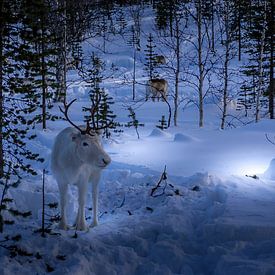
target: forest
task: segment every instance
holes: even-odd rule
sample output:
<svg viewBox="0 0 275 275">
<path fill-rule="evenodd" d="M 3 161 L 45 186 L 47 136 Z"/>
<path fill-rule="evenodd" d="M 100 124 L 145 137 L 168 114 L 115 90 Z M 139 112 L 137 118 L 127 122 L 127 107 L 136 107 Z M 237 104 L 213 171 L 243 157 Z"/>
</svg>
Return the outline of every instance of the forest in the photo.
<svg viewBox="0 0 275 275">
<path fill-rule="evenodd" d="M 0 274 L 60 273 L 99 274 L 275 274 L 272 246 L 275 244 L 275 217 L 273 212 L 275 201 L 275 172 L 274 77 L 274 0 L 61 0 L 1 0 L 0 25 L 0 260 L 3 264 Z M 51 152 L 58 133 L 69 125 L 85 136 L 91 130 L 100 134 L 101 142 L 112 162 L 102 173 L 99 189 L 99 214 L 93 214 L 94 224 L 99 217 L 99 225 L 91 228 L 86 233 L 73 226 L 66 232 L 57 227 L 61 217 L 59 200 L 61 189 L 57 187 L 55 176 L 51 169 Z M 69 213 L 76 216 L 79 196 L 74 188 L 69 193 Z M 89 223 L 91 210 L 98 207 L 93 204 L 84 211 L 84 218 Z M 69 223 L 74 223 L 70 214 Z"/>
</svg>

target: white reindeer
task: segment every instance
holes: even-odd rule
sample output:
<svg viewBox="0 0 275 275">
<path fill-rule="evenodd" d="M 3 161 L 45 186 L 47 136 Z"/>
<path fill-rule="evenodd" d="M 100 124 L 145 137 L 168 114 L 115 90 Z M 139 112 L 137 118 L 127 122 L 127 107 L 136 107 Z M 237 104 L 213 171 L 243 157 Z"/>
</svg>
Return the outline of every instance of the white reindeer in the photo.
<svg viewBox="0 0 275 275">
<path fill-rule="evenodd" d="M 165 79 L 160 79 L 158 78 L 154 79 L 148 80 L 146 87 L 146 99 L 147 101 L 151 94 L 153 101 L 157 98 L 158 102 L 161 97 L 164 100 L 166 100 L 168 88 L 168 83 Z"/>
<path fill-rule="evenodd" d="M 98 208 L 98 185 L 101 172 L 111 161 L 111 160 L 107 153 L 103 150 L 98 133 L 90 128 L 87 122 L 87 127 L 74 125 L 67 117 L 68 107 L 72 104 L 73 100 L 69 105 L 66 105 L 66 109 L 64 113 L 66 117 L 73 126 L 62 130 L 57 136 L 54 143 L 51 160 L 51 166 L 52 172 L 56 179 L 59 187 L 60 195 L 60 200 L 61 220 L 59 225 L 61 229 L 67 230 L 66 209 L 68 185 L 71 183 L 77 185 L 78 189 L 78 202 L 79 206 L 76 221 L 76 230 L 87 230 L 87 226 L 85 220 L 85 206 L 88 186 L 89 182 L 92 182 L 93 208 L 93 226 L 97 226 L 98 222 L 97 214 Z"/>
</svg>

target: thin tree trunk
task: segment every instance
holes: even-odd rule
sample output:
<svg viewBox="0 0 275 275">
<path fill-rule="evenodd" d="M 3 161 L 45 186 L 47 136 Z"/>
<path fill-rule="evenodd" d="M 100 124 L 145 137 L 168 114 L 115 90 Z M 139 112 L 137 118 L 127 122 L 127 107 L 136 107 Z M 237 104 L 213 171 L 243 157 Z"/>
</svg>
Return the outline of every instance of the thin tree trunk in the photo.
<svg viewBox="0 0 275 275">
<path fill-rule="evenodd" d="M 270 0 L 270 6 L 271 4 L 270 11 L 270 20 L 269 18 L 270 29 L 270 70 L 269 97 L 269 107 L 270 119 L 274 119 L 274 75 L 274 64 L 273 60 L 274 56 L 274 7 L 275 5 L 273 0 Z"/>
<path fill-rule="evenodd" d="M 5 209 L 4 205 L 5 207 L 4 201 L 7 191 L 9 187 L 9 179 L 10 178 L 6 177 L 5 181 L 3 185 L 4 185 L 1 197 L 0 204 L 0 233 L 3 233 L 4 221 L 2 214 L 3 213 L 1 213 L 3 209 Z M 8 168 L 7 175 L 10 175 L 12 167 L 12 165 L 13 164 L 9 163 Z"/>
<path fill-rule="evenodd" d="M 203 107 L 203 74 L 204 70 L 202 62 L 202 23 L 201 4 L 201 0 L 198 1 L 197 13 L 198 23 L 197 21 L 198 35 L 198 54 L 199 74 L 199 119 L 199 127 L 203 127 L 204 112 Z"/>
<path fill-rule="evenodd" d="M 3 177 L 4 173 L 4 159 L 3 140 L 3 120 L 4 110 L 3 103 L 4 105 L 3 90 L 3 26 L 4 28 L 3 21 L 3 8 L 4 1 L 2 0 L 0 6 L 1 10 L 0 11 L 0 179 Z"/>
<path fill-rule="evenodd" d="M 242 43 L 241 38 L 241 5 L 242 4 L 238 3 L 238 58 L 240 62 L 241 60 L 241 51 L 242 45 L 241 41 Z"/>
<path fill-rule="evenodd" d="M 172 109 L 170 104 L 168 100 L 162 95 L 162 98 L 166 103 L 168 107 L 168 113 L 169 113 L 168 117 L 167 128 L 169 128 L 171 124 Z"/>
<path fill-rule="evenodd" d="M 263 75 L 263 58 L 265 41 L 266 25 L 266 0 L 265 3 L 263 24 L 263 28 L 262 32 L 260 49 L 259 58 L 259 85 L 257 94 L 256 99 L 256 116 L 255 120 L 257 123 L 260 119 L 260 98 L 262 94 Z"/>
<path fill-rule="evenodd" d="M 211 8 L 211 12 L 212 16 L 211 18 L 211 22 L 212 38 L 211 36 L 212 42 L 211 40 L 212 44 L 211 42 L 212 45 L 211 45 L 213 53 L 215 50 L 215 33 L 214 18 L 214 1 L 212 1 Z"/>
<path fill-rule="evenodd" d="M 66 78 L 67 72 L 67 9 L 66 0 L 64 0 L 64 42 L 63 48 L 64 46 L 64 59 L 63 63 L 64 65 L 63 74 L 62 91 L 62 100 L 65 104 L 66 103 L 67 85 L 67 76 Z"/>
<path fill-rule="evenodd" d="M 45 39 L 44 29 L 43 22 L 43 18 L 42 20 L 42 28 L 41 47 L 41 68 L 42 86 L 42 129 L 46 129 L 46 104 L 47 90 L 46 75 L 46 71 L 45 54 L 45 43 L 44 39 Z"/>
<path fill-rule="evenodd" d="M 225 41 L 226 50 L 224 64 L 224 79 L 223 98 L 223 108 L 221 124 L 221 129 L 223 129 L 225 128 L 225 124 L 227 113 L 227 108 L 228 90 L 228 73 L 229 55 L 229 42 L 230 44 L 229 38 L 228 19 L 228 12 L 227 5 L 225 2 L 226 7 L 225 18 L 225 27 L 226 43 Z"/>
<path fill-rule="evenodd" d="M 176 40 L 176 62 L 175 81 L 175 85 L 174 104 L 174 126 L 177 126 L 178 108 L 178 104 L 179 88 L 179 83 L 180 65 L 180 43 L 179 24 L 179 18 L 176 18 L 176 32 L 175 36 Z"/>
<path fill-rule="evenodd" d="M 43 169 L 42 178 L 42 217 L 41 232 L 41 236 L 44 237 L 45 237 L 45 172 L 46 174 L 45 169 Z"/>
<path fill-rule="evenodd" d="M 133 71 L 133 80 L 132 93 L 132 97 L 134 101 L 135 99 L 135 93 L 136 77 L 136 49 L 134 44 L 134 62 L 133 66 L 134 64 Z"/>
<path fill-rule="evenodd" d="M 62 102 L 66 103 L 67 85 L 66 77 L 67 71 L 67 25 L 66 0 L 64 0 L 60 2 L 60 4 L 59 9 L 62 10 L 62 14 L 59 15 L 63 18 L 62 19 L 64 24 L 64 27 L 61 34 L 60 35 L 59 41 L 57 43 L 57 47 L 61 49 L 58 53 L 57 59 L 56 74 L 56 80 L 58 84 L 58 85 L 55 96 L 55 101 Z"/>
</svg>

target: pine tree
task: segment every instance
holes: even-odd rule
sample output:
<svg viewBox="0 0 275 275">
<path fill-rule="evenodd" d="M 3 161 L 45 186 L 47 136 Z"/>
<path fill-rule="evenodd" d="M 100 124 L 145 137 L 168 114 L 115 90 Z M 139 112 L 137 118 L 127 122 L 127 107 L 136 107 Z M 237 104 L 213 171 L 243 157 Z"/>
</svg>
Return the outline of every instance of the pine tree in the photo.
<svg viewBox="0 0 275 275">
<path fill-rule="evenodd" d="M 1 21 L 2 27 L 0 43 L 0 57 L 1 61 L 0 72 L 1 77 L 0 86 L 1 104 L 0 111 L 1 123 L 0 127 L 1 139 L 1 149 L 0 178 L 10 176 L 7 172 L 7 164 L 12 163 L 11 173 L 16 175 L 20 179 L 19 170 L 35 174 L 35 171 L 31 168 L 30 164 L 25 164 L 24 159 L 35 159 L 39 156 L 30 152 L 26 146 L 26 139 L 32 139 L 36 136 L 28 132 L 32 126 L 33 119 L 26 118 L 26 115 L 34 111 L 35 107 L 28 97 L 33 93 L 32 79 L 28 76 L 29 70 L 28 63 L 33 54 L 30 47 L 23 42 L 20 38 L 23 31 L 23 27 L 19 28 L 14 27 L 22 23 L 22 14 L 18 12 L 18 7 L 21 7 L 22 2 L 12 3 L 8 1 L 4 1 L 1 12 Z"/>
<path fill-rule="evenodd" d="M 171 38 L 173 35 L 173 27 L 175 19 L 175 14 L 177 11 L 182 1 L 176 0 L 169 1 L 161 0 L 159 1 L 158 1 L 155 8 L 156 8 L 156 24 L 159 30 L 164 31 L 164 32 L 168 29 L 169 29 Z M 183 2 L 188 2 L 188 0 L 187 0 Z"/>
<path fill-rule="evenodd" d="M 80 68 L 82 66 L 83 56 L 83 52 L 81 44 L 78 42 L 74 42 L 72 45 L 72 51 L 71 56 L 72 54 L 72 59 L 73 65 L 76 70 Z"/>
<path fill-rule="evenodd" d="M 163 114 L 161 120 L 159 120 L 159 123 L 161 124 L 157 125 L 156 126 L 156 127 L 162 130 L 169 128 L 168 127 L 167 122 L 164 115 Z"/>
<path fill-rule="evenodd" d="M 31 65 L 29 62 L 33 55 L 32 49 L 21 38 L 25 30 L 23 19 L 26 15 L 22 12 L 24 1 L 2 1 L 0 13 L 0 25 L 1 29 L 0 36 L 0 185 L 3 187 L 1 195 L 1 207 L 0 219 L 2 223 L 0 226 L 3 229 L 4 220 L 2 211 L 7 210 L 13 215 L 28 216 L 29 213 L 23 213 L 13 208 L 7 206 L 12 200 L 6 197 L 8 189 L 13 187 L 17 187 L 23 175 L 28 173 L 36 176 L 36 172 L 31 166 L 31 160 L 42 161 L 38 154 L 31 152 L 27 145 L 27 141 L 36 137 L 30 130 L 34 127 L 33 119 L 28 117 L 36 108 L 33 103 L 29 98 L 30 94 L 34 91 L 31 78 L 29 75 Z"/>
<path fill-rule="evenodd" d="M 93 52 L 91 59 L 91 68 L 86 71 L 82 71 L 82 75 L 89 86 L 89 95 L 91 102 L 91 108 L 84 107 L 83 110 L 89 114 L 84 116 L 86 120 L 92 120 L 93 124 L 96 129 L 104 129 L 103 135 L 107 138 L 111 137 L 110 129 L 115 130 L 118 125 L 115 121 L 116 116 L 111 109 L 111 107 L 114 103 L 113 98 L 106 93 L 105 89 L 101 88 L 101 84 L 103 79 L 103 75 L 102 74 L 105 68 L 104 62 L 97 56 Z"/>
<path fill-rule="evenodd" d="M 54 80 L 55 75 L 54 71 L 55 65 L 54 61 L 57 51 L 54 42 L 54 36 L 50 31 L 48 19 L 48 15 L 50 12 L 50 8 L 44 0 L 37 1 L 23 1 L 23 7 L 24 21 L 23 19 L 24 29 L 21 34 L 21 38 L 25 45 L 28 45 L 32 53 L 26 66 L 26 72 L 27 76 L 32 83 L 32 93 L 28 93 L 28 98 L 32 101 L 35 107 L 39 106 L 42 112 L 33 119 L 37 122 L 42 122 L 42 128 L 44 129 L 48 128 L 46 124 L 47 120 L 54 120 L 59 117 L 53 115 L 48 111 L 52 106 L 51 102 L 54 96 L 54 91 L 56 88 L 56 83 Z"/>
<path fill-rule="evenodd" d="M 135 100 L 136 92 L 136 88 L 135 90 L 136 84 L 136 61 L 137 51 L 140 51 L 140 38 L 138 32 L 135 28 L 136 27 L 132 26 L 131 31 L 131 35 L 128 40 L 127 43 L 129 45 L 133 47 L 133 79 L 132 92 L 132 96 L 133 100 Z"/>
<path fill-rule="evenodd" d="M 100 3 L 102 2 L 81 0 L 76 1 L 74 0 L 62 0 L 58 1 L 50 1 L 50 13 L 48 14 L 50 31 L 54 37 L 55 46 L 58 50 L 56 54 L 54 62 L 55 66 L 55 78 L 57 86 L 55 93 L 55 101 L 66 102 L 67 86 L 68 86 L 67 79 L 67 71 L 70 67 L 71 64 L 75 70 L 80 65 L 81 59 L 79 61 L 78 57 L 82 57 L 81 53 L 76 51 L 81 50 L 80 44 L 86 39 L 87 33 L 90 37 L 90 30 L 93 29 L 93 35 L 98 35 L 100 27 L 98 26 L 101 19 L 102 7 L 101 9 Z"/>
<path fill-rule="evenodd" d="M 270 31 L 270 24 L 268 24 L 268 14 L 272 8 L 271 2 L 265 0 L 266 1 L 253 1 L 252 0 L 250 14 L 245 15 L 249 18 L 246 28 L 245 51 L 249 56 L 247 64 L 243 67 L 243 73 L 247 78 L 241 87 L 242 91 L 240 94 L 239 101 L 240 105 L 243 104 L 254 111 L 255 119 L 257 122 L 260 118 L 260 112 L 266 112 L 268 105 L 268 98 L 264 96 L 267 89 L 271 81 L 270 73 L 273 69 L 273 58 L 270 58 L 274 49 L 274 43 L 269 43 L 272 39 L 272 31 Z M 270 114 L 272 113 L 273 101 L 273 96 L 269 97 L 270 102 L 269 107 Z"/>
<path fill-rule="evenodd" d="M 156 17 L 155 17 L 157 28 L 158 26 L 158 30 L 163 31 L 164 31 L 168 28 L 169 16 L 167 9 L 167 1 L 159 1 L 156 6 Z"/>
<path fill-rule="evenodd" d="M 98 107 L 98 111 L 97 120 L 96 122 L 99 127 L 104 129 L 103 133 L 103 137 L 110 138 L 111 134 L 110 129 L 115 129 L 118 124 L 113 122 L 115 121 L 116 116 L 113 112 L 110 107 L 114 102 L 112 97 L 108 95 L 104 89 L 100 90 L 101 95 L 101 99 L 99 102 Z"/>
<path fill-rule="evenodd" d="M 228 114 L 228 106 L 229 98 L 230 84 L 231 76 L 230 61 L 235 58 L 237 54 L 236 47 L 236 35 L 235 37 L 236 29 L 236 23 L 234 15 L 235 11 L 234 6 L 234 2 L 231 0 L 220 0 L 217 8 L 217 12 L 220 19 L 220 23 L 221 47 L 222 51 L 221 51 L 220 59 L 222 66 L 218 73 L 218 77 L 220 77 L 221 86 L 220 90 L 222 99 L 221 98 L 222 105 L 221 109 L 222 111 L 221 124 L 220 128 L 224 130 L 226 121 Z"/>
<path fill-rule="evenodd" d="M 148 38 L 147 41 L 145 52 L 146 59 L 145 68 L 146 71 L 150 80 L 158 77 L 158 74 L 156 70 L 156 59 L 157 53 L 156 55 L 155 50 L 156 46 L 153 41 L 153 37 L 151 33 L 150 33 Z"/>
<path fill-rule="evenodd" d="M 270 60 L 267 62 L 268 66 L 266 69 L 269 71 L 269 83 L 267 91 L 268 95 L 267 94 L 269 101 L 269 115 L 271 119 L 274 119 L 274 100 L 275 88 L 274 67 L 274 56 L 275 42 L 274 44 L 275 38 L 275 29 L 274 25 L 275 19 L 275 4 L 273 0 L 269 0 L 267 3 L 267 26 L 266 39 L 267 41 L 266 46 L 267 46 L 265 50 L 266 50 L 268 57 L 266 57 Z"/>
<path fill-rule="evenodd" d="M 135 111 L 131 108 L 133 107 L 129 107 L 128 109 L 130 113 L 128 116 L 130 119 L 131 117 L 131 121 L 126 124 L 125 126 L 128 127 L 134 127 L 138 138 L 139 140 L 140 136 L 138 130 L 139 127 L 143 127 L 144 125 L 144 124 L 139 122 L 136 117 Z"/>
</svg>

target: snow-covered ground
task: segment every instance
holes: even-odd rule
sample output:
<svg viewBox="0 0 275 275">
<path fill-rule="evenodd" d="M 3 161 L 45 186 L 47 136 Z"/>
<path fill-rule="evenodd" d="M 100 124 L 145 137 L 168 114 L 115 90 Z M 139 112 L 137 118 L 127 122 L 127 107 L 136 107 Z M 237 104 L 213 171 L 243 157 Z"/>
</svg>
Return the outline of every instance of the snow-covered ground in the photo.
<svg viewBox="0 0 275 275">
<path fill-rule="evenodd" d="M 111 141 L 105 141 L 105 148 L 112 158 L 112 164 L 103 173 L 100 188 L 100 225 L 85 232 L 77 232 L 77 238 L 73 238 L 75 232 L 73 228 L 67 232 L 58 229 L 57 225 L 53 224 L 53 231 L 61 235 L 47 235 L 46 239 L 33 231 L 40 227 L 42 198 L 41 193 L 41 174 L 37 178 L 24 181 L 17 190 L 9 189 L 19 209 L 32 211 L 32 217 L 19 221 L 15 229 L 6 225 L 7 234 L 21 233 L 23 239 L 17 244 L 34 255 L 30 256 L 10 258 L 7 251 L 1 249 L 1 259 L 0 274 L 44 274 L 50 266 L 53 274 L 227 274 L 275 274 L 275 181 L 265 178 L 262 174 L 267 168 L 274 154 L 275 147 L 265 139 L 265 133 L 271 134 L 275 131 L 273 121 L 265 120 L 256 125 L 252 124 L 245 127 L 224 131 L 209 126 L 204 129 L 196 129 L 195 121 L 180 127 L 173 127 L 169 130 L 161 131 L 149 124 L 140 130 L 140 140 L 132 129 L 127 129 L 121 134 L 113 137 Z M 36 146 L 44 156 L 50 153 L 53 138 L 66 122 L 52 123 L 47 132 L 39 132 Z M 46 177 L 46 202 L 57 202 L 59 197 L 56 183 L 49 171 Z M 72 188 L 69 207 L 70 223 L 73 224 L 77 206 L 76 188 Z M 153 197 L 150 192 L 156 185 L 166 164 L 167 170 L 167 186 L 162 184 Z M 163 109 L 163 103 L 148 103 L 140 111 L 146 118 L 146 109 Z M 91 224 L 91 196 L 86 211 L 87 221 Z M 255 174 L 260 178 L 256 179 L 245 176 Z M 209 106 L 210 113 L 213 107 Z"/>
<path fill-rule="evenodd" d="M 111 139 L 103 142 L 106 150 L 112 158 L 112 163 L 103 173 L 100 184 L 99 209 L 99 225 L 86 232 L 77 232 L 72 228 L 68 231 L 59 230 L 57 224 L 52 224 L 52 232 L 58 235 L 47 234 L 43 239 L 36 231 L 41 225 L 42 193 L 42 168 L 49 169 L 49 158 L 54 138 L 58 132 L 69 125 L 65 121 L 49 122 L 47 131 L 37 131 L 37 139 L 29 145 L 47 159 L 45 164 L 31 164 L 38 170 L 38 176 L 25 178 L 17 189 L 9 189 L 9 195 L 14 198 L 16 207 L 22 211 L 32 211 L 32 216 L 26 219 L 18 219 L 15 225 L 6 225 L 3 236 L 21 234 L 23 238 L 15 244 L 23 250 L 33 254 L 26 256 L 16 256 L 11 258 L 8 251 L 0 246 L 0 274 L 6 275 L 23 274 L 87 274 L 106 275 L 147 274 L 166 275 L 173 274 L 196 275 L 275 275 L 275 174 L 271 174 L 275 165 L 265 174 L 270 162 L 275 156 L 275 146 L 267 141 L 265 134 L 273 138 L 275 131 L 274 121 L 264 120 L 258 123 L 223 131 L 219 130 L 220 118 L 216 104 L 205 104 L 205 127 L 199 130 L 197 108 L 192 105 L 179 108 L 178 126 L 162 131 L 155 127 L 162 115 L 167 115 L 167 106 L 164 102 L 141 101 L 136 111 L 138 120 L 146 126 L 139 128 L 140 140 L 133 129 L 124 127 L 124 132 L 112 135 Z M 121 79 L 115 77 L 102 84 L 116 100 L 113 108 L 119 122 L 124 123 L 129 122 L 127 107 L 131 105 L 131 87 L 121 83 Z M 132 73 L 132 50 L 120 44 L 112 43 L 109 55 L 105 55 L 109 64 L 115 63 L 121 72 Z M 81 107 L 88 102 L 87 90 L 82 82 L 74 82 L 68 89 L 69 99 L 78 98 L 77 102 L 71 108 L 70 115 L 76 123 L 82 123 Z M 58 202 L 59 198 L 57 184 L 49 170 L 46 176 L 46 203 Z M 72 185 L 69 202 L 70 223 L 72 226 L 77 210 L 77 190 Z M 151 193 L 160 178 L 165 166 L 168 178 L 151 197 Z M 146 80 L 140 60 L 137 66 L 138 81 L 142 82 Z M 88 224 L 92 221 L 91 198 L 89 194 L 86 217 Z M 137 99 L 143 99 L 145 89 L 144 85 L 137 85 Z M 77 77 L 72 71 L 68 78 L 74 81 Z M 0 245 L 10 243 L 1 237 Z M 47 213 L 56 214 L 56 210 L 47 209 Z M 56 105 L 52 112 L 59 112 Z"/>
</svg>

